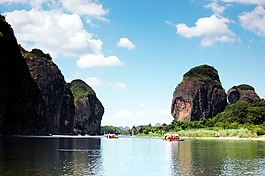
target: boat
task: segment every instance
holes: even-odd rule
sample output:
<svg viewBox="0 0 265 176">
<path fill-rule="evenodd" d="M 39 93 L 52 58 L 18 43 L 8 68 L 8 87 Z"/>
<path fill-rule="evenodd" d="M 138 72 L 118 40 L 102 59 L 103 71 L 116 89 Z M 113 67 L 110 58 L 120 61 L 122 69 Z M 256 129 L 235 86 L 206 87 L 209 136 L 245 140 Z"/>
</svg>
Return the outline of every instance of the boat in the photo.
<svg viewBox="0 0 265 176">
<path fill-rule="evenodd" d="M 104 136 L 108 139 L 117 139 L 119 137 L 115 134 L 105 134 Z"/>
<path fill-rule="evenodd" d="M 167 141 L 184 141 L 184 139 L 180 139 L 178 134 L 164 134 L 163 139 Z"/>
</svg>

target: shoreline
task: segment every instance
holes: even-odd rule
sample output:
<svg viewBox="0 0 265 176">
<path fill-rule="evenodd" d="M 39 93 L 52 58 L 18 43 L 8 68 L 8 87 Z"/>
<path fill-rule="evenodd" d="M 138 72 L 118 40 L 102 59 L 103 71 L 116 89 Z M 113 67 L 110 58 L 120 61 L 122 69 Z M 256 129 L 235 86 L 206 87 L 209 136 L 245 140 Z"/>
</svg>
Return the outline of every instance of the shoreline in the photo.
<svg viewBox="0 0 265 176">
<path fill-rule="evenodd" d="M 184 136 L 179 138 L 184 139 L 191 139 L 206 140 L 235 140 L 250 141 L 260 141 L 265 142 L 265 136 L 255 137 L 249 138 L 233 137 L 186 137 Z"/>
<path fill-rule="evenodd" d="M 236 137 L 238 136 L 228 137 L 196 137 L 180 136 L 180 139 L 189 140 L 218 140 L 243 141 L 258 141 L 265 142 L 265 135 L 262 135 L 262 136 L 246 138 Z M 18 137 L 35 138 L 100 138 L 105 137 L 102 135 L 94 136 L 84 135 L 86 136 L 76 135 L 50 135 L 44 136 L 26 135 L 10 135 L 7 137 Z M 163 138 L 160 136 L 150 136 L 146 135 L 144 136 L 140 136 L 134 135 L 136 136 L 129 136 L 132 137 L 136 137 L 153 138 Z M 7 136 L 0 135 L 0 137 L 5 137 Z"/>
</svg>

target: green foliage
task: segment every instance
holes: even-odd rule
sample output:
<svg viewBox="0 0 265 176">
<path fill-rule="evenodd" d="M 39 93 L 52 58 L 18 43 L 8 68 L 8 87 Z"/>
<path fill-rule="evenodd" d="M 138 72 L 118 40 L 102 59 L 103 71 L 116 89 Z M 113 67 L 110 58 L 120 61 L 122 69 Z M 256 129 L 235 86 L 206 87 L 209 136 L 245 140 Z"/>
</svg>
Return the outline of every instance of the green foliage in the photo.
<svg viewBox="0 0 265 176">
<path fill-rule="evenodd" d="M 265 100 L 261 99 L 252 103 L 247 103 L 243 101 L 239 101 L 233 104 L 227 106 L 224 112 L 217 114 L 214 118 L 197 121 L 189 122 L 191 121 L 174 121 L 168 125 L 164 124 L 159 127 L 154 127 L 150 125 L 146 126 L 141 126 L 142 131 L 138 131 L 138 134 L 151 136 L 160 134 L 160 136 L 166 133 L 177 133 L 181 136 L 196 137 L 233 137 L 231 136 L 240 137 L 254 137 L 258 135 L 265 135 Z"/>
<path fill-rule="evenodd" d="M 102 136 L 104 134 L 110 134 L 108 133 L 113 134 L 117 134 L 117 135 L 122 133 L 122 130 L 120 128 L 113 126 L 102 126 L 101 128 L 101 132 Z"/>
<path fill-rule="evenodd" d="M 6 22 L 5 16 L 0 14 L 0 21 Z"/>
<path fill-rule="evenodd" d="M 207 65 L 200 65 L 202 66 L 198 66 L 191 69 L 186 73 L 184 75 L 184 79 L 190 78 L 197 77 L 201 78 L 205 80 L 213 80 L 218 82 L 219 84 L 220 82 L 218 72 L 214 67 Z"/>
<path fill-rule="evenodd" d="M 39 49 L 32 49 L 32 51 L 30 52 L 26 51 L 21 45 L 19 45 L 21 53 L 24 58 L 28 58 L 28 59 L 32 60 L 37 57 L 45 58 L 46 59 L 51 61 L 52 60 L 51 56 L 47 53 L 48 54 L 43 53 L 43 51 Z"/>
<path fill-rule="evenodd" d="M 79 80 L 73 80 L 70 85 L 70 88 L 74 96 L 74 100 L 76 104 L 76 101 L 80 98 L 85 98 L 90 94 L 94 94 L 95 96 L 95 94 L 94 90 L 83 81 L 78 79 Z"/>
<path fill-rule="evenodd" d="M 193 130 L 195 129 L 189 130 L 183 130 L 178 132 L 178 133 L 180 136 L 193 137 L 237 137 L 244 138 L 255 137 L 257 136 L 256 133 L 253 132 L 247 129 L 241 128 L 239 129 L 225 129 L 221 130 L 215 129 L 216 130 L 203 129 L 199 129 Z"/>
<path fill-rule="evenodd" d="M 41 50 L 37 49 L 32 49 L 31 54 L 35 55 L 36 56 L 45 58 L 49 60 L 52 60 L 51 56 L 47 53 L 48 54 L 43 53 Z"/>
<path fill-rule="evenodd" d="M 244 90 L 251 90 L 255 91 L 255 89 L 251 86 L 247 84 L 242 84 L 236 87 L 239 89 Z"/>
<path fill-rule="evenodd" d="M 228 105 L 225 110 L 224 112 L 220 113 L 210 121 L 217 122 L 227 123 L 250 124 L 258 125 L 262 124 L 265 120 L 265 100 L 261 99 L 262 100 L 255 101 L 252 103 L 247 103 L 243 101 L 239 101 L 233 104 Z"/>
</svg>

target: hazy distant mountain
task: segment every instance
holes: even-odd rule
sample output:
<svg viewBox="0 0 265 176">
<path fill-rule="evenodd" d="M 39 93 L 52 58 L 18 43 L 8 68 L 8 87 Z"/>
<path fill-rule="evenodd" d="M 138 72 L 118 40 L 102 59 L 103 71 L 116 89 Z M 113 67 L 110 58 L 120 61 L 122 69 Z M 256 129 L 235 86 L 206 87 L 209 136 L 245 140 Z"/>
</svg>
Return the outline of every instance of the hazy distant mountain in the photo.
<svg viewBox="0 0 265 176">
<path fill-rule="evenodd" d="M 162 125 L 160 123 L 156 123 L 155 126 L 158 127 Z"/>
<path fill-rule="evenodd" d="M 119 128 L 123 131 L 127 131 L 131 129 L 127 126 L 125 127 L 119 126 Z"/>
</svg>

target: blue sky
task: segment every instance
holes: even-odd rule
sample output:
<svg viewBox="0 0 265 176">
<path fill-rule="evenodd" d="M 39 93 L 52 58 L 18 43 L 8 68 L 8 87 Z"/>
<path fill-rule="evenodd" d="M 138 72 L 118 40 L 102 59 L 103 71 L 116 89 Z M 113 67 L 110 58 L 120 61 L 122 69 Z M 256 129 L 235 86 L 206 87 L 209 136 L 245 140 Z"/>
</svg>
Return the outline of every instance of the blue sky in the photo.
<svg viewBox="0 0 265 176">
<path fill-rule="evenodd" d="M 0 12 L 6 15 L 6 19 L 12 26 L 18 41 L 26 49 L 38 48 L 51 55 L 68 82 L 74 79 L 83 79 L 94 89 L 105 108 L 102 125 L 128 126 L 162 123 L 170 123 L 173 119 L 170 113 L 170 109 L 173 91 L 177 85 L 181 82 L 183 74 L 193 67 L 203 64 L 208 64 L 217 68 L 223 86 L 226 91 L 232 86 L 244 83 L 252 85 L 260 97 L 265 98 L 265 68 L 264 50 L 265 42 L 265 0 L 145 0 L 139 1 L 119 0 L 0 0 Z"/>
</svg>

